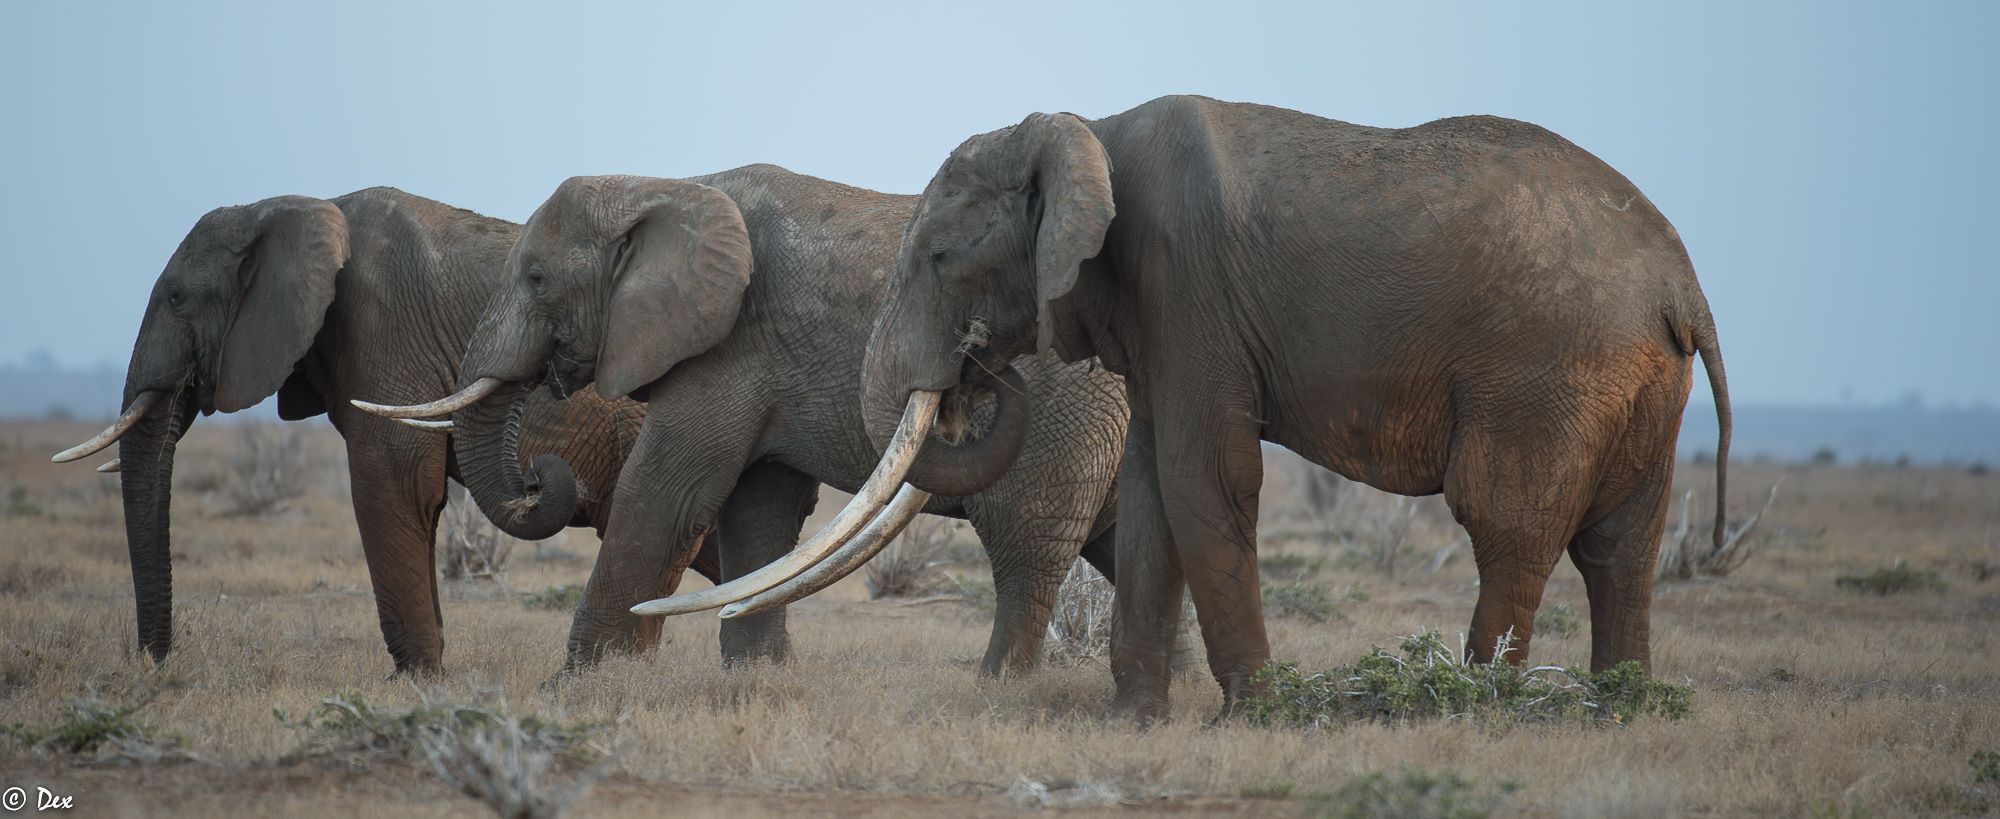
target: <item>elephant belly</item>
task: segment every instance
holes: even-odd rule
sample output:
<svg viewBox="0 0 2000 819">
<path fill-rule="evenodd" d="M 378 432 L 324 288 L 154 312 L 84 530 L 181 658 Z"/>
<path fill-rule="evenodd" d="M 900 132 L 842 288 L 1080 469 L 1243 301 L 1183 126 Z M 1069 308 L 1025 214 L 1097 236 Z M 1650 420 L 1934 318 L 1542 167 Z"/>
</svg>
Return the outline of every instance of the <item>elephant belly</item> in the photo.
<svg viewBox="0 0 2000 819">
<path fill-rule="evenodd" d="M 1309 385 L 1310 400 L 1284 402 L 1267 424 L 1265 438 L 1345 477 L 1388 492 L 1406 495 L 1424 495 L 1440 493 L 1448 460 L 1450 430 L 1448 405 L 1442 383 L 1429 385 L 1398 378 L 1352 377 L 1326 379 L 1319 385 Z"/>
</svg>

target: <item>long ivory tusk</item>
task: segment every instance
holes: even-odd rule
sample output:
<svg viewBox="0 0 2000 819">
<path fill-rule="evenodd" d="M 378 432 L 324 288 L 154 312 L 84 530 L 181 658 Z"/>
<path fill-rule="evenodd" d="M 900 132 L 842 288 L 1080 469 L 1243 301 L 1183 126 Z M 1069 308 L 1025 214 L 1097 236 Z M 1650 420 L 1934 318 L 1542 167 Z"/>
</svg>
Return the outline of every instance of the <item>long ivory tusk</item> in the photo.
<svg viewBox="0 0 2000 819">
<path fill-rule="evenodd" d="M 631 608 L 633 614 L 652 616 L 690 613 L 715 608 L 770 589 L 822 560 L 849 539 L 890 502 L 888 494 L 898 488 L 925 441 L 936 414 L 941 393 L 934 391 L 912 391 L 902 418 L 881 462 L 845 508 L 822 530 L 790 552 L 755 571 L 730 582 L 696 592 L 641 603 Z"/>
<path fill-rule="evenodd" d="M 64 463 L 83 458 L 98 452 L 111 445 L 141 421 L 146 413 L 162 394 L 158 391 L 148 390 L 138 394 L 117 420 L 96 436 L 76 446 L 54 455 L 51 460 L 56 463 Z"/>
<path fill-rule="evenodd" d="M 786 605 L 814 594 L 832 585 L 861 567 L 885 548 L 922 510 L 930 497 L 930 493 L 905 484 L 886 508 L 866 525 L 861 532 L 832 555 L 779 585 L 749 598 L 725 606 L 719 614 L 725 620 L 752 615 Z"/>
<path fill-rule="evenodd" d="M 505 382 L 493 377 L 482 377 L 457 393 L 442 399 L 422 404 L 403 406 L 377 404 L 356 399 L 349 403 L 364 411 L 380 416 L 397 419 L 426 419 L 447 415 L 482 400 L 503 386 Z"/>
<path fill-rule="evenodd" d="M 449 432 L 453 430 L 453 423 L 450 419 L 440 420 L 429 420 L 407 418 L 398 419 L 398 423 L 418 429 L 436 432 Z"/>
<path fill-rule="evenodd" d="M 99 473 L 118 473 L 122 471 L 122 464 L 120 458 L 114 458 L 97 467 L 95 471 Z"/>
</svg>

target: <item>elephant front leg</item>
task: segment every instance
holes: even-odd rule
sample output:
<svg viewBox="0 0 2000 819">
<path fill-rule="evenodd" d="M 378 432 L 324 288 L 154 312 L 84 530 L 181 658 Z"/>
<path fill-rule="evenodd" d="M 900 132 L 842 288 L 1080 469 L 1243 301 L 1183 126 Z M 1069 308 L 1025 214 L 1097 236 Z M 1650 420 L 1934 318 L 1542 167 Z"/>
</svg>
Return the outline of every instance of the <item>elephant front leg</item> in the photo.
<svg viewBox="0 0 2000 819">
<path fill-rule="evenodd" d="M 439 606 L 434 546 L 437 523 L 446 499 L 442 453 L 424 449 L 404 450 L 401 457 L 349 447 L 352 502 L 369 571 L 382 634 L 398 674 L 433 674 L 442 672 L 442 620 Z M 407 457 L 412 450 L 420 456 Z"/>
<path fill-rule="evenodd" d="M 722 508 L 719 557 L 724 582 L 749 574 L 796 547 L 805 520 L 816 507 L 819 483 L 810 476 L 782 464 L 762 461 L 742 473 Z M 767 613 L 722 621 L 720 633 L 722 660 L 725 667 L 760 660 L 783 663 L 790 653 L 785 607 Z"/>
<path fill-rule="evenodd" d="M 1257 504 L 1263 476 L 1260 430 L 1251 412 L 1232 408 L 1199 417 L 1181 418 L 1170 426 L 1177 434 L 1158 439 L 1160 494 L 1179 565 L 1196 610 L 1210 668 L 1225 697 L 1220 718 L 1230 718 L 1260 692 L 1253 678 L 1269 662 L 1269 647 L 1262 610 L 1256 546 Z"/>
<path fill-rule="evenodd" d="M 1172 674 L 1172 650 L 1183 606 L 1184 580 L 1161 499 L 1151 422 L 1135 416 L 1129 424 L 1121 469 L 1115 533 L 1115 585 L 1111 664 L 1116 690 L 1112 713 L 1144 724 L 1166 718 Z"/>
<path fill-rule="evenodd" d="M 677 583 L 678 577 L 692 562 L 705 537 L 716 527 L 718 514 L 736 478 L 746 467 L 753 430 L 727 426 L 737 417 L 725 412 L 704 413 L 700 419 L 672 411 L 675 406 L 706 406 L 705 402 L 657 396 L 619 478 L 602 544 L 570 631 L 565 671 L 592 666 L 611 653 L 627 653 L 650 648 L 657 639 L 657 625 L 642 629 L 642 618 L 630 613 L 630 607 Z"/>
</svg>

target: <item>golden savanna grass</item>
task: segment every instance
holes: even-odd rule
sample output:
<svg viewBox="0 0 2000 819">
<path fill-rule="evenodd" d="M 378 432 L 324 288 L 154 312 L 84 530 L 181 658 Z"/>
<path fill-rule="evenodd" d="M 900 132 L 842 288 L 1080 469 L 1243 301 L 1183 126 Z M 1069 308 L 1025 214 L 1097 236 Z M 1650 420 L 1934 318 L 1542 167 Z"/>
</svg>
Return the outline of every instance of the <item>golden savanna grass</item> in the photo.
<svg viewBox="0 0 2000 819">
<path fill-rule="evenodd" d="M 1975 749 L 2000 749 L 2000 580 L 1981 579 L 2000 569 L 2000 477 L 1946 470 L 1735 465 L 1732 502 L 1746 515 L 1779 477 L 1785 482 L 1754 538 L 1760 551 L 1732 575 L 1661 586 L 1654 612 L 1655 674 L 1694 687 L 1692 716 L 1614 726 L 1476 724 L 1460 720 L 1352 725 L 1324 733 L 1207 722 L 1220 698 L 1204 674 L 1177 684 L 1173 722 L 1144 732 L 1101 718 L 1112 684 L 1102 664 L 1054 669 L 1004 683 L 974 678 L 989 626 L 985 615 L 955 601 L 867 602 L 858 576 L 791 610 L 794 660 L 787 666 L 721 670 L 712 616 L 673 618 L 658 652 L 613 662 L 548 694 L 539 687 L 559 665 L 568 612 L 524 607 L 524 595 L 586 578 L 596 539 L 574 530 L 542 548 L 517 544 L 501 579 L 444 584 L 448 679 L 420 684 L 389 678 L 335 435 L 322 426 L 307 427 L 305 495 L 262 516 L 227 516 L 228 458 L 242 437 L 231 425 L 200 424 L 182 445 L 174 513 L 177 652 L 159 671 L 137 653 L 117 480 L 46 456 L 93 431 L 83 424 L 0 425 L 0 723 L 49 724 L 71 698 L 147 703 L 135 717 L 186 753 L 153 763 L 38 752 L 0 736 L 0 783 L 73 794 L 79 814 L 483 815 L 487 809 L 443 783 L 425 765 L 383 755 L 300 753 L 314 737 L 273 714 L 301 715 L 338 693 L 400 711 L 428 701 L 503 701 L 514 714 L 610 726 L 601 733 L 615 760 L 572 807 L 577 815 L 1003 814 L 1035 809 L 1037 782 L 1078 811 L 1304 816 L 1325 806 L 1306 797 L 1372 771 L 1453 770 L 1486 787 L 1515 782 L 1500 815 L 1978 815 L 2000 804 L 1967 764 Z M 1393 512 L 1381 496 L 1351 493 L 1330 522 L 1305 514 L 1292 463 L 1280 453 L 1269 458 L 1263 517 L 1265 554 L 1294 553 L 1338 601 L 1332 619 L 1273 618 L 1274 655 L 1316 669 L 1338 664 L 1427 626 L 1456 636 L 1469 616 L 1477 589 L 1469 555 L 1461 546 L 1432 571 L 1438 551 L 1459 535 L 1433 498 L 1416 504 L 1393 576 L 1328 540 L 1371 540 Z M 1838 590 L 1835 578 L 1893 564 L 1940 571 L 1946 590 L 1877 596 Z M 1571 636 L 1537 635 L 1535 662 L 1588 665 L 1588 625 Z M 1587 622 L 1582 584 L 1568 565 L 1559 566 L 1543 606 L 1566 605 Z M 1702 519 L 1713 472 L 1687 464 L 1679 471 Z"/>
</svg>

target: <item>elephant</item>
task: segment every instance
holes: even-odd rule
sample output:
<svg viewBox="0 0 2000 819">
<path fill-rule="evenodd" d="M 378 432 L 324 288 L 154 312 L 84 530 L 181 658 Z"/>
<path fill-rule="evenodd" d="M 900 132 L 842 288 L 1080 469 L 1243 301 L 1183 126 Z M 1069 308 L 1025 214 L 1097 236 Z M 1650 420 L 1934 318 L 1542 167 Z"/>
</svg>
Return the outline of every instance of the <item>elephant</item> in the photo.
<svg viewBox="0 0 2000 819">
<path fill-rule="evenodd" d="M 1117 513 L 1112 712 L 1148 722 L 1166 713 L 1169 646 L 1185 587 L 1190 594 L 1227 718 L 1263 688 L 1254 678 L 1270 657 L 1261 609 L 1255 532 L 1264 440 L 1280 444 L 1348 478 L 1403 496 L 1441 494 L 1471 538 L 1481 583 L 1471 625 L 1470 660 L 1490 661 L 1505 636 L 1509 661 L 1527 658 L 1544 584 L 1566 549 L 1584 578 L 1590 604 L 1592 669 L 1649 660 L 1650 590 L 1694 355 L 1701 355 L 1720 418 L 1715 536 L 1721 542 L 1731 412 L 1715 323 L 1678 234 L 1652 203 L 1615 169 L 1556 134 L 1531 124 L 1490 116 L 1453 117 L 1403 129 L 1366 127 L 1274 107 L 1172 95 L 1102 119 L 1043 113 L 961 143 L 934 174 L 905 233 L 884 314 L 873 330 L 862 378 L 864 424 L 878 449 L 890 443 L 899 412 L 1031 353 L 1098 361 L 1123 377 L 1130 412 Z"/>
<path fill-rule="evenodd" d="M 453 384 L 464 344 L 492 293 L 520 226 L 380 186 L 329 199 L 287 195 L 214 210 L 201 217 L 175 251 L 151 291 L 126 375 L 121 416 L 105 432 L 54 459 L 75 460 L 117 443 L 126 528 L 133 573 L 139 645 L 156 662 L 165 662 L 173 642 L 169 515 L 175 446 L 199 413 L 243 411 L 276 393 L 279 417 L 296 421 L 324 413 L 345 441 L 355 513 L 385 642 L 398 673 L 440 672 L 443 652 L 433 542 L 447 487 L 464 459 L 515 458 L 515 452 L 546 453 L 538 461 L 576 468 L 562 483 L 584 498 L 501 514 L 502 502 L 520 494 L 519 481 L 504 486 L 491 474 L 466 484 L 483 509 L 516 537 L 544 538 L 569 525 L 605 528 L 611 492 L 644 416 L 644 406 L 628 400 L 557 401 L 543 393 L 523 408 L 520 447 L 486 453 L 446 435 L 410 428 L 354 410 L 347 402 L 357 396 L 413 398 Z M 719 577 L 713 551 L 697 560 L 697 572 Z"/>
<path fill-rule="evenodd" d="M 592 666 L 605 656 L 646 647 L 632 636 L 643 620 L 628 609 L 672 582 L 713 527 L 729 535 L 719 560 L 727 584 L 700 594 L 706 599 L 784 572 L 825 537 L 794 548 L 820 483 L 871 498 L 884 482 L 869 477 L 878 455 L 862 425 L 859 386 L 865 350 L 915 197 L 862 190 L 763 164 L 685 179 L 614 176 L 569 178 L 533 213 L 506 262 L 508 282 L 467 346 L 457 393 L 405 418 L 451 408 L 455 434 L 468 441 L 505 439 L 509 408 L 538 383 L 566 396 L 592 384 L 601 396 L 644 399 L 649 412 L 614 496 L 607 536 L 569 634 L 565 673 Z M 997 677 L 1029 671 L 1040 663 L 1043 637 L 1062 579 L 1079 555 L 1111 577 L 1117 466 L 1126 415 L 1119 378 L 1092 364 L 1028 360 L 1008 379 L 962 395 L 975 430 L 962 430 L 913 467 L 938 493 L 902 495 L 887 513 L 905 522 L 920 511 L 970 520 L 993 565 L 998 608 L 980 673 Z M 471 473 L 516 468 L 503 458 L 460 462 Z M 1017 391 L 1048 408 L 1029 423 Z M 781 601 L 741 621 L 784 616 Z"/>
</svg>

